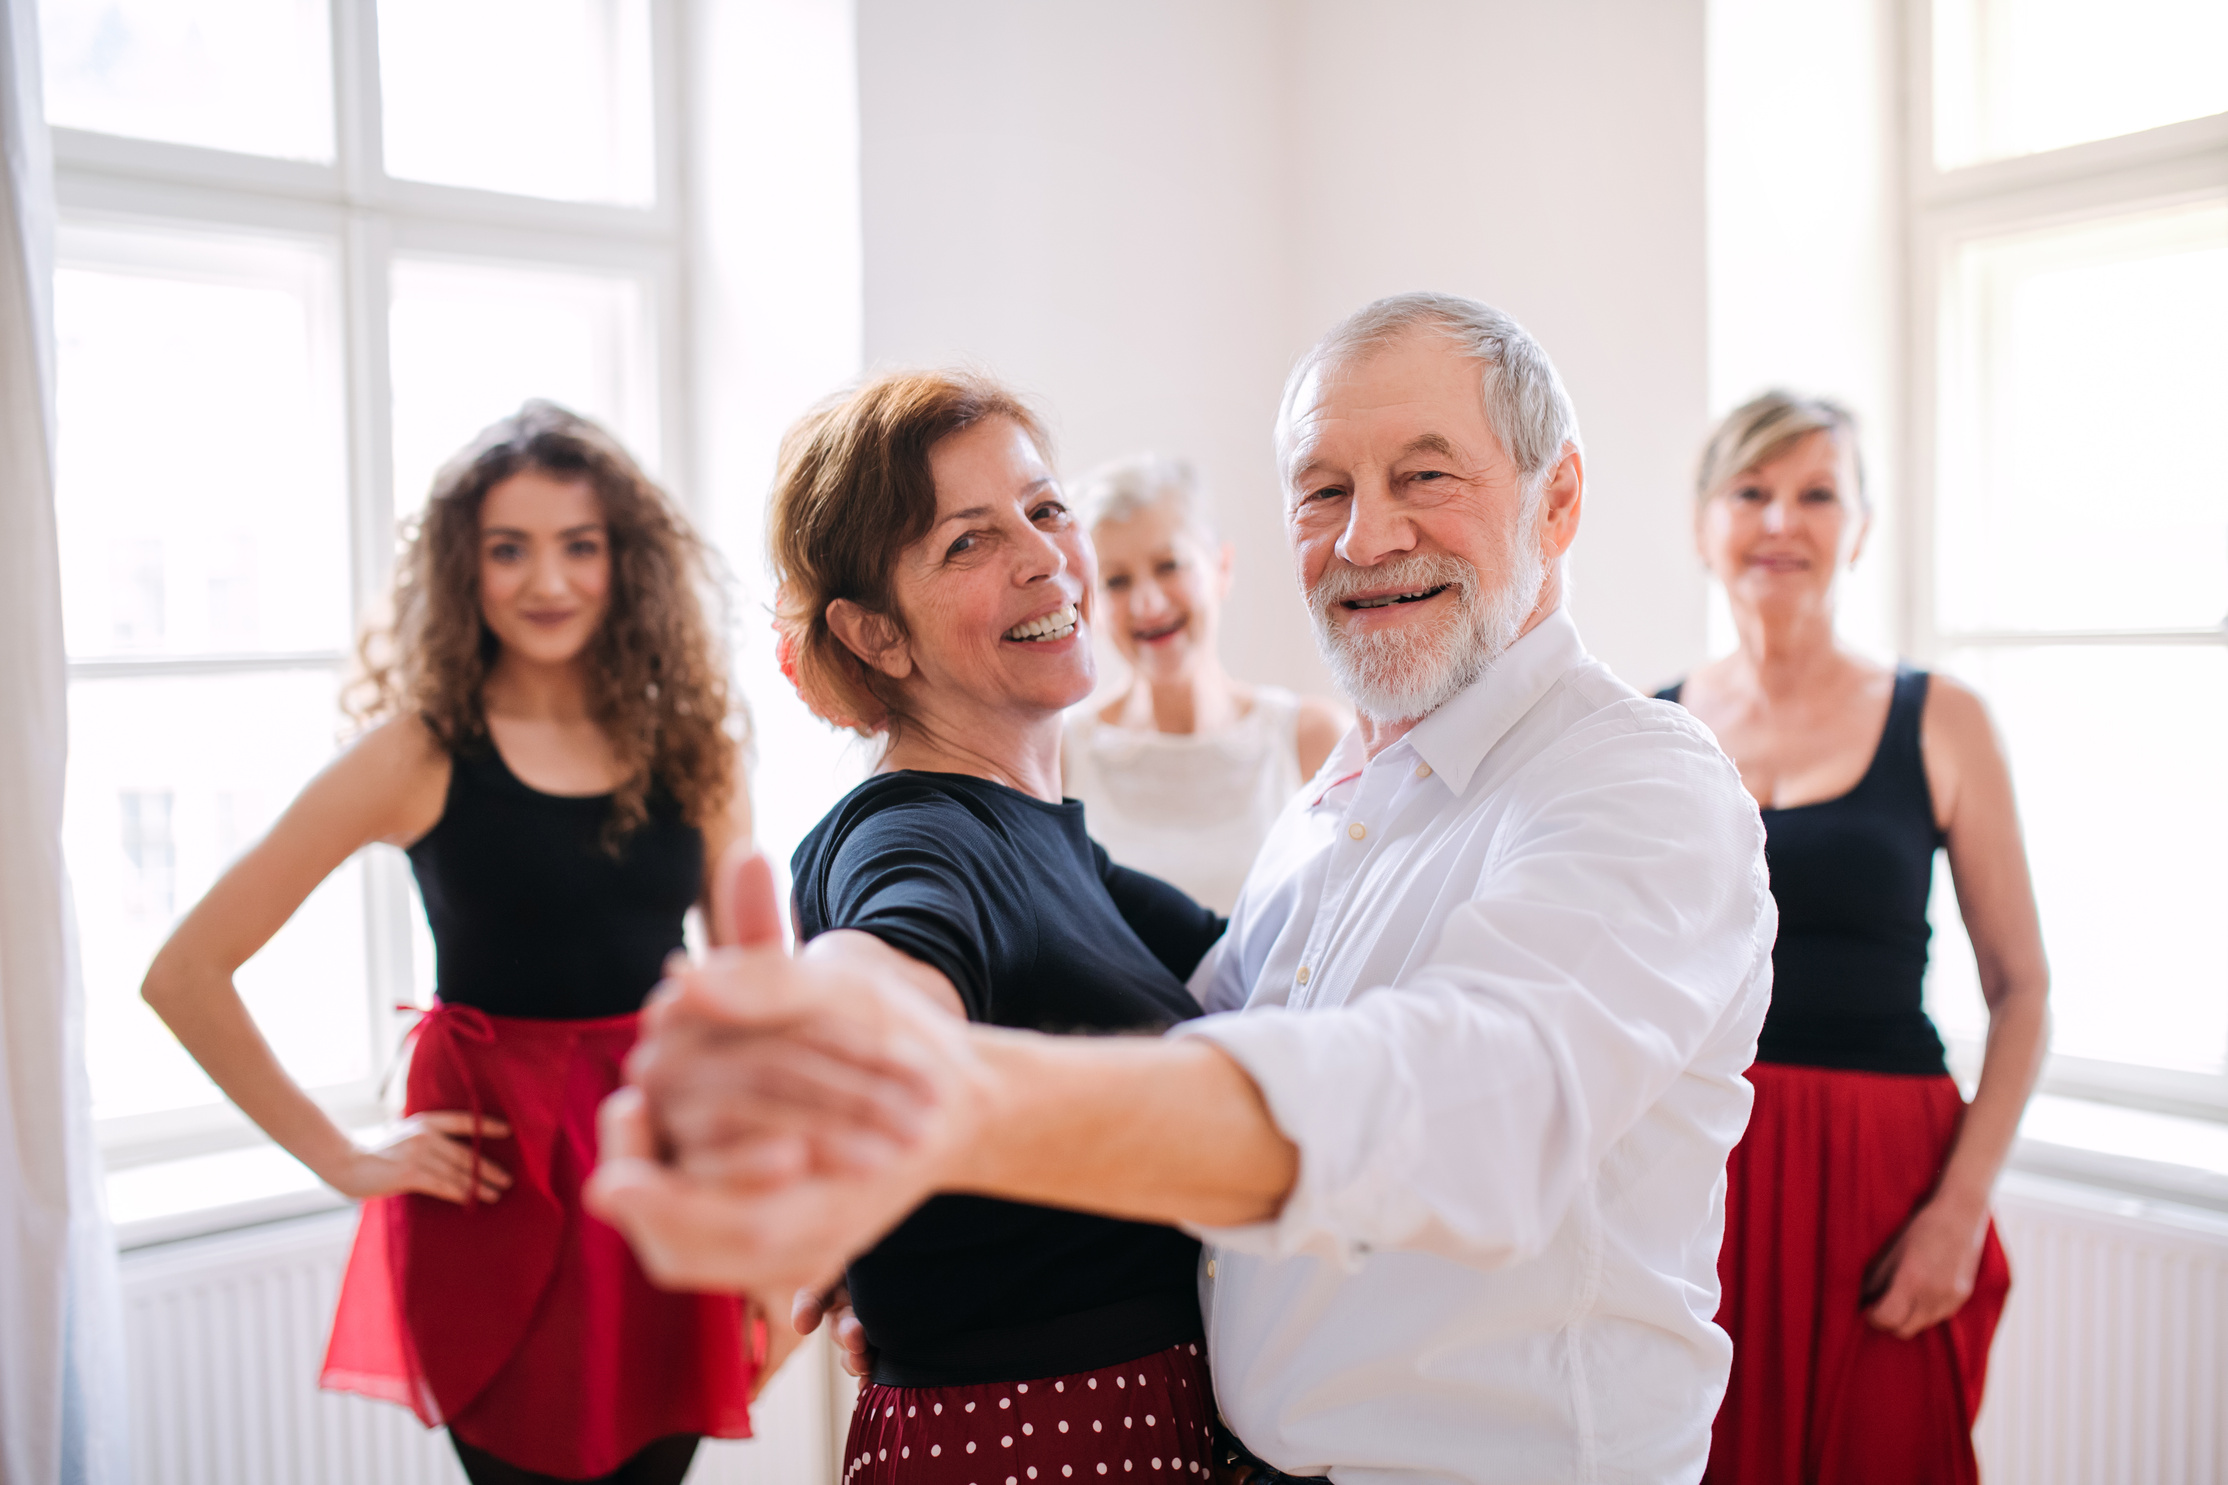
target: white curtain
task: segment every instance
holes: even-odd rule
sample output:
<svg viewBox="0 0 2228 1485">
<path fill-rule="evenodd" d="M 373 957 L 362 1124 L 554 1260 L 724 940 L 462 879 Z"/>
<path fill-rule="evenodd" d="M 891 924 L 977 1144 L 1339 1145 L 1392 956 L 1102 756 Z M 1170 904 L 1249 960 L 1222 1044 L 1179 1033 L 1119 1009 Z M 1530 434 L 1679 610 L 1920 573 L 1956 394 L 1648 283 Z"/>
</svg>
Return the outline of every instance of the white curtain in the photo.
<svg viewBox="0 0 2228 1485">
<path fill-rule="evenodd" d="M 42 114 L 35 0 L 0 0 L 0 1485 L 121 1485 L 129 1471 L 121 1318 L 113 1241 L 102 1205 L 82 1052 L 82 1020 L 61 843 L 66 727 L 65 674 L 53 490 L 54 360 L 51 283 L 54 200 L 50 151 Z"/>
</svg>

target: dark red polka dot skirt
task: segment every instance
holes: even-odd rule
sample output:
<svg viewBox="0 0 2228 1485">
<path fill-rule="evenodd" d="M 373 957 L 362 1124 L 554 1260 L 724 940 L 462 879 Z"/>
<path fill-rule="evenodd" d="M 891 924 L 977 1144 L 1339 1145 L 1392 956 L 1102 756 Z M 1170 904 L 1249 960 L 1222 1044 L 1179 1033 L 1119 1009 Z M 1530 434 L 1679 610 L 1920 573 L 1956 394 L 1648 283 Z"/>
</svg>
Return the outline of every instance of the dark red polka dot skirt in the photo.
<svg viewBox="0 0 2228 1485">
<path fill-rule="evenodd" d="M 844 1485 L 1093 1485 L 1103 1481 L 1204 1481 L 1208 1476 L 1214 1404 L 1202 1345 L 1192 1343 L 1096 1371 L 1026 1382 L 938 1388 L 863 1386 L 850 1428 L 841 1478 Z"/>
</svg>

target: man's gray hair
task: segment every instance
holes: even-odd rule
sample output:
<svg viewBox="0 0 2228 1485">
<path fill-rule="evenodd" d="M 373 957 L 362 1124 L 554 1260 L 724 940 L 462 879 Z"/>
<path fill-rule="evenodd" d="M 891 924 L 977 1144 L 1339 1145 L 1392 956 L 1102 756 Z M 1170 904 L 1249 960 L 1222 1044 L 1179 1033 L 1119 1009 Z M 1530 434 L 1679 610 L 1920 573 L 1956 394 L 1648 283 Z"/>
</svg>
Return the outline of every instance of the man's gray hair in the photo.
<svg viewBox="0 0 2228 1485">
<path fill-rule="evenodd" d="M 1382 298 L 1360 309 L 1327 333 L 1295 366 L 1285 386 L 1276 426 L 1276 446 L 1280 475 L 1288 472 L 1295 399 L 1311 373 L 1336 362 L 1377 349 L 1416 329 L 1444 335 L 1481 366 L 1484 404 L 1490 426 L 1528 487 L 1537 487 L 1561 461 L 1565 448 L 1583 448 L 1575 410 L 1554 366 L 1540 345 L 1510 316 L 1482 302 L 1450 294 L 1420 291 Z"/>
<path fill-rule="evenodd" d="M 1105 521 L 1126 522 L 1163 503 L 1175 510 L 1185 527 L 1211 541 L 1216 528 L 1196 471 L 1189 461 L 1142 453 L 1101 464 L 1078 478 L 1071 491 L 1072 504 L 1086 533 Z"/>
</svg>

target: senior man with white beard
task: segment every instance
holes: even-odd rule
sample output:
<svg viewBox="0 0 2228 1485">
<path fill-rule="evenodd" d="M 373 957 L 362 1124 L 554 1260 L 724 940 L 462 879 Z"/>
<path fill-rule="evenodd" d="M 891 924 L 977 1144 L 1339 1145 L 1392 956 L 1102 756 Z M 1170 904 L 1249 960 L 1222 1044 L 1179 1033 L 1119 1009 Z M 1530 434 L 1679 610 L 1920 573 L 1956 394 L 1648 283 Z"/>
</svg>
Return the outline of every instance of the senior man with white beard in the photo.
<svg viewBox="0 0 2228 1485">
<path fill-rule="evenodd" d="M 741 871 L 742 947 L 680 972 L 638 1062 L 639 1087 L 614 1098 L 593 1198 L 663 1281 L 707 1288 L 819 1284 L 932 1191 L 969 1192 L 1185 1225 L 1208 1240 L 1200 1281 L 1218 1404 L 1239 1438 L 1274 1471 L 1341 1482 L 1688 1481 L 1701 1476 L 1731 1347 L 1714 1323 L 1725 1161 L 1751 1105 L 1745 1078 L 1768 997 L 1774 919 L 1756 809 L 1710 735 L 1676 708 L 1640 697 L 1587 655 L 1564 605 L 1559 563 L 1579 528 L 1584 466 L 1572 405 L 1541 348 L 1506 315 L 1464 298 L 1412 293 L 1371 304 L 1330 332 L 1292 373 L 1276 432 L 1292 551 L 1324 654 L 1361 719 L 1278 824 L 1193 987 L 1210 1013 L 1157 1039 L 1088 1039 L 970 1028 L 922 1012 L 920 997 L 783 953 L 762 863 Z"/>
</svg>

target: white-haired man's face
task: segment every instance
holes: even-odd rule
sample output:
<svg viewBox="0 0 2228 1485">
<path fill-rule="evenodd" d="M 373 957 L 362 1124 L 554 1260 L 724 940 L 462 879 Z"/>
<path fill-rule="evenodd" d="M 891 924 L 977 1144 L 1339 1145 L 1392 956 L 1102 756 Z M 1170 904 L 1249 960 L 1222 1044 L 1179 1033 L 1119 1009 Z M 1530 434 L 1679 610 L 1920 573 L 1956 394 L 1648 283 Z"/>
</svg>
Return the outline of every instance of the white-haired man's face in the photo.
<svg viewBox="0 0 2228 1485">
<path fill-rule="evenodd" d="M 1322 653 L 1357 710 L 1382 723 L 1426 716 L 1468 685 L 1552 604 L 1550 561 L 1567 547 L 1576 525 L 1580 473 L 1574 452 L 1542 483 L 1525 481 L 1492 429 L 1484 405 L 1478 364 L 1438 334 L 1412 332 L 1383 347 L 1317 369 L 1299 389 L 1292 410 L 1286 467 L 1287 531 Z"/>
</svg>

